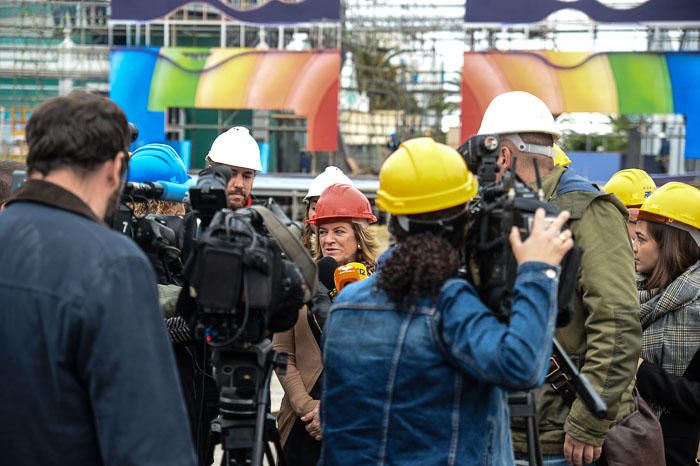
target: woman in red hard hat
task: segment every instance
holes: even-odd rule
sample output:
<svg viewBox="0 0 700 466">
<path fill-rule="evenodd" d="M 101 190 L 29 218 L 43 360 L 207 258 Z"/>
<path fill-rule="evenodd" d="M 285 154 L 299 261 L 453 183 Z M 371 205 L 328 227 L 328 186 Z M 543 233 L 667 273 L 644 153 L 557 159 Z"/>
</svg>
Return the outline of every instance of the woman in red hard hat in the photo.
<svg viewBox="0 0 700 466">
<path fill-rule="evenodd" d="M 327 256 L 333 257 L 341 266 L 351 262 L 358 262 L 364 264 L 370 274 L 374 271 L 378 249 L 378 244 L 375 237 L 369 229 L 368 225 L 377 221 L 368 199 L 355 187 L 341 184 L 335 184 L 327 188 L 322 194 L 316 206 L 315 215 L 308 222 L 317 226 L 318 234 L 318 246 L 316 254 L 317 260 Z"/>
<path fill-rule="evenodd" d="M 295 465 L 317 465 L 321 449 L 321 429 L 319 411 L 321 376 L 323 369 L 320 346 L 322 323 L 305 307 L 300 310 L 299 320 L 291 330 L 273 335 L 274 350 L 288 353 L 289 357 L 286 375 L 277 374 L 285 392 L 278 418 L 278 424 L 286 462 Z M 345 184 L 333 184 L 322 192 L 315 208 L 315 214 L 307 222 L 316 226 L 317 234 L 316 260 L 331 256 L 340 266 L 353 262 L 363 264 L 369 274 L 374 273 L 379 246 L 375 236 L 367 226 L 377 221 L 368 199 L 355 187 Z"/>
</svg>

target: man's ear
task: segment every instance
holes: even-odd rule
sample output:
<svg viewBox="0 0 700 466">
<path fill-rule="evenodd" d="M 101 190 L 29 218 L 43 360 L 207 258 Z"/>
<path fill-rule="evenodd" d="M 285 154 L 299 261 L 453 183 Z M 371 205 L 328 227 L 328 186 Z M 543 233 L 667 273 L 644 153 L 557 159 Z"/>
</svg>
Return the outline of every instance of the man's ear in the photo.
<svg viewBox="0 0 700 466">
<path fill-rule="evenodd" d="M 117 186 L 121 184 L 122 180 L 122 174 L 126 176 L 124 163 L 126 163 L 125 155 L 123 151 L 120 151 L 113 159 L 107 162 L 107 172 L 108 180 L 113 186 Z"/>
<path fill-rule="evenodd" d="M 502 144 L 499 149 L 499 158 L 498 162 L 501 167 L 505 170 L 509 169 L 511 167 L 513 158 L 513 151 L 506 144 Z"/>
</svg>

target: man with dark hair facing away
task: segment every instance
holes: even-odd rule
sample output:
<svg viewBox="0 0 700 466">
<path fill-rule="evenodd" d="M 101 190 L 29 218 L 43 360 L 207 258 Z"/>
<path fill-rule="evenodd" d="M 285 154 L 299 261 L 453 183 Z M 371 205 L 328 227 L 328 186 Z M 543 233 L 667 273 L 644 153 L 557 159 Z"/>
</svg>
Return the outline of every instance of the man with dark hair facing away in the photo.
<svg viewBox="0 0 700 466">
<path fill-rule="evenodd" d="M 28 179 L 0 215 L 0 317 L 0 353 L 4 355 L 0 370 L 0 447 L 4 459 L 13 465 L 194 465 L 195 459 L 187 419 L 170 346 L 159 308 L 155 274 L 144 254 L 127 238 L 108 228 L 104 222 L 115 212 L 126 169 L 130 138 L 125 114 L 109 99 L 84 92 L 77 92 L 48 101 L 35 110 L 26 127 Z"/>
</svg>

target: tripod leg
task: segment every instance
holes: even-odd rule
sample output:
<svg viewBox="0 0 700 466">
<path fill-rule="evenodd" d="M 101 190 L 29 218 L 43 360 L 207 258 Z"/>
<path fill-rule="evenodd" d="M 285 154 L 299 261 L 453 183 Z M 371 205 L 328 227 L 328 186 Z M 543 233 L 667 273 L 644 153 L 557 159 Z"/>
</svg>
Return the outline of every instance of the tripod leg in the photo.
<svg viewBox="0 0 700 466">
<path fill-rule="evenodd" d="M 277 463 L 273 454 L 273 452 L 269 442 L 265 442 L 265 458 L 267 458 L 267 462 L 268 466 L 275 466 Z"/>
<path fill-rule="evenodd" d="M 543 460 L 540 447 L 538 428 L 535 419 L 532 417 L 527 417 L 527 433 L 528 457 L 530 466 L 543 466 Z"/>
<path fill-rule="evenodd" d="M 266 443 L 264 438 L 265 428 L 266 428 L 265 424 L 267 416 L 267 396 L 268 396 L 273 369 L 272 365 L 269 365 L 266 370 L 263 388 L 257 393 L 257 414 L 255 428 L 255 436 L 253 449 L 252 464 L 254 466 L 262 466 L 263 452 Z"/>
<path fill-rule="evenodd" d="M 284 457 L 283 450 L 282 446 L 278 438 L 273 443 L 275 451 L 276 451 L 277 462 L 277 466 L 286 466 L 286 462 Z"/>
<path fill-rule="evenodd" d="M 510 415 L 514 418 L 526 418 L 527 448 L 528 465 L 532 466 L 543 466 L 543 460 L 539 438 L 539 434 L 536 417 L 536 409 L 535 398 L 533 392 L 519 392 L 510 394 L 509 399 Z"/>
</svg>

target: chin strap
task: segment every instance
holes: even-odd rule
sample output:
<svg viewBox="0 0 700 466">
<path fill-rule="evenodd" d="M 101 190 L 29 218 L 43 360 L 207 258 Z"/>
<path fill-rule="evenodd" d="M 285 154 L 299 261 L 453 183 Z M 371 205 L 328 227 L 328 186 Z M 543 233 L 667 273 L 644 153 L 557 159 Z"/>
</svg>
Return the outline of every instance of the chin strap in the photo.
<svg viewBox="0 0 700 466">
<path fill-rule="evenodd" d="M 516 145 L 517 149 L 522 152 L 535 154 L 542 155 L 552 158 L 554 157 L 554 150 L 552 146 L 546 146 L 533 144 L 529 144 L 524 142 L 519 134 L 508 134 L 510 135 L 505 135 L 501 138 L 508 140 Z"/>
</svg>

